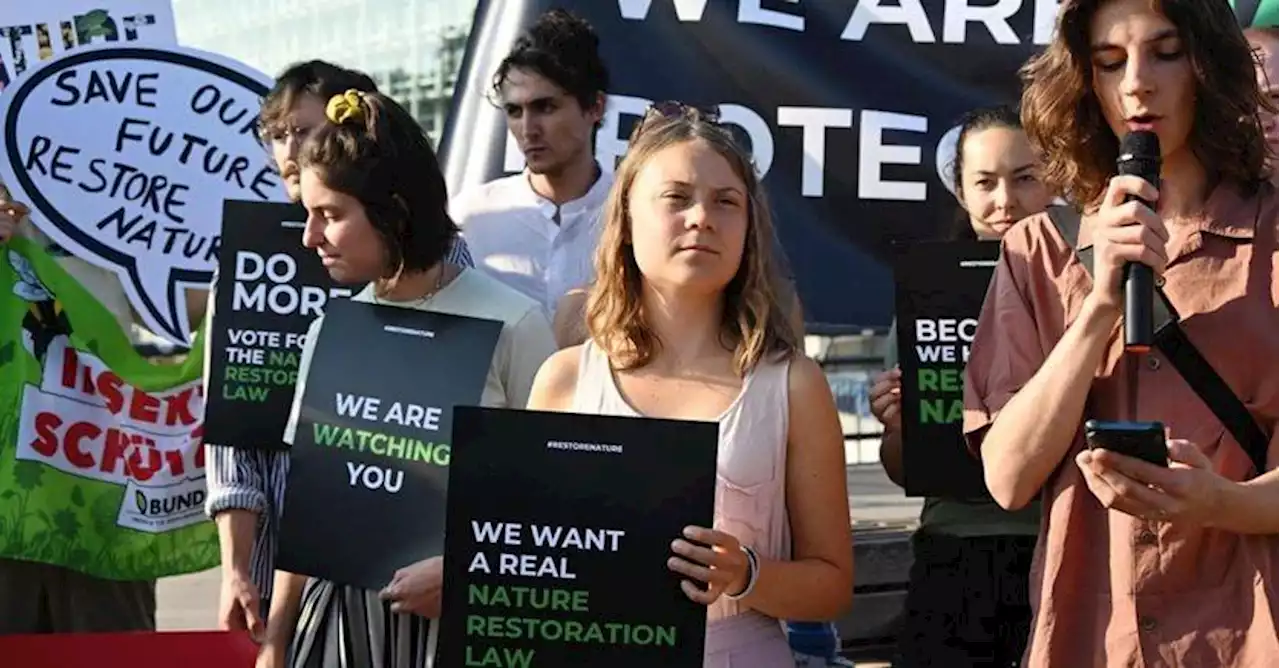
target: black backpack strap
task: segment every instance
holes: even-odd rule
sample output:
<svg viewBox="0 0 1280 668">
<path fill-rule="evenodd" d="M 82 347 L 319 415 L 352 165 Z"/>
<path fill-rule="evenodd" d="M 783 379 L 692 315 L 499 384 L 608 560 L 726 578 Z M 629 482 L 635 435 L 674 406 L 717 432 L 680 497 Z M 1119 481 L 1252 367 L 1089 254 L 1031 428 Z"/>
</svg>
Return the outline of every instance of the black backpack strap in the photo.
<svg viewBox="0 0 1280 668">
<path fill-rule="evenodd" d="M 1243 403 L 1187 337 L 1184 330 L 1175 322 L 1156 333 L 1154 343 L 1243 448 L 1250 458 L 1258 475 L 1265 472 L 1269 440 Z"/>
<path fill-rule="evenodd" d="M 1154 322 L 1158 323 L 1154 343 L 1198 396 L 1228 430 L 1249 456 L 1258 475 L 1266 471 L 1266 457 L 1269 441 L 1244 404 L 1189 339 L 1180 325 L 1177 313 L 1160 286 L 1163 282 L 1158 280 L 1153 308 Z M 1073 247 L 1081 263 L 1091 276 L 1093 272 L 1093 247 L 1076 248 L 1081 220 L 1079 213 L 1072 208 L 1054 205 L 1046 211 L 1068 246 Z"/>
</svg>

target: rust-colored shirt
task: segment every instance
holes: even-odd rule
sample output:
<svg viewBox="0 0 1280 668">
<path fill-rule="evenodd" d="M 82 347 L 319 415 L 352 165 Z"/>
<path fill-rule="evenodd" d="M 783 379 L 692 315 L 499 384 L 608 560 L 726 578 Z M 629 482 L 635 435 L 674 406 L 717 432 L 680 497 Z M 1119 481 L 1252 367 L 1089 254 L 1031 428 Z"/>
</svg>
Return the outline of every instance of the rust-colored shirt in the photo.
<svg viewBox="0 0 1280 668">
<path fill-rule="evenodd" d="M 1197 443 L 1220 474 L 1239 482 L 1254 475 L 1249 457 L 1163 355 L 1155 351 L 1132 367 L 1124 357 L 1120 325 L 1095 376 L 1073 445 L 1044 486 L 1041 535 L 1031 574 L 1033 627 L 1024 665 L 1072 668 L 1119 666 L 1239 667 L 1276 666 L 1279 655 L 1277 635 L 1277 535 L 1253 536 L 1144 520 L 1104 508 L 1086 485 L 1073 457 L 1084 447 L 1084 419 L 1161 419 L 1174 436 Z M 1277 440 L 1277 195 L 1269 183 L 1249 198 L 1230 185 L 1216 187 L 1200 217 L 1170 223 L 1169 263 L 1163 287 L 1180 316 L 1187 336 L 1242 400 L 1270 438 L 1268 467 L 1275 468 Z M 985 301 L 966 373 L 964 430 L 975 449 L 999 410 L 1032 378 L 1079 312 L 1093 280 L 1044 213 L 1022 220 L 1004 236 L 1001 259 Z M 1136 416 L 1130 416 L 1130 382 L 1138 383 Z M 1087 219 L 1077 246 L 1091 245 Z"/>
</svg>

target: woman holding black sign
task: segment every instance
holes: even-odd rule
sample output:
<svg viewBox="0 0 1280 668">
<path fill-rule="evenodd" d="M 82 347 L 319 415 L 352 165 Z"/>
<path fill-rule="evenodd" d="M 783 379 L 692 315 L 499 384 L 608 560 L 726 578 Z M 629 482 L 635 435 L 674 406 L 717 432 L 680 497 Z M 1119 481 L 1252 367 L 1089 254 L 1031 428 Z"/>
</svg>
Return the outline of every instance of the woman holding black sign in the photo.
<svg viewBox="0 0 1280 668">
<path fill-rule="evenodd" d="M 406 110 L 381 94 L 349 91 L 330 100 L 325 111 L 329 122 L 309 137 L 299 158 L 301 198 L 309 213 L 302 242 L 317 251 L 333 279 L 346 284 L 369 283 L 353 300 L 501 321 L 503 325 L 483 389 L 481 404 L 490 407 L 524 406 L 538 367 L 556 349 L 550 327 L 538 304 L 483 273 L 446 262 L 446 254 L 459 232 L 447 212 L 446 184 L 428 139 Z M 371 591 L 277 571 L 266 643 L 258 665 L 315 668 L 419 668 L 428 665 L 430 618 L 438 616 L 441 581 L 440 559 L 434 558 L 403 567 L 383 591 Z M 301 360 L 297 393 L 285 440 L 291 444 L 320 323 L 318 319 L 309 332 Z M 359 546 L 333 546 L 337 549 L 355 549 Z"/>
<path fill-rule="evenodd" d="M 1039 503 L 1012 513 L 999 507 L 992 499 L 925 498 L 918 529 L 912 537 L 913 559 L 903 627 L 900 633 L 895 664 L 900 668 L 1017 665 L 1025 649 L 1031 617 L 1028 590 L 1029 571 L 1039 529 Z M 961 212 L 951 236 L 955 240 L 999 240 L 1017 220 L 1045 209 L 1053 198 L 1039 178 L 1037 160 L 1015 108 L 1000 106 L 971 110 L 961 121 L 951 173 Z M 896 321 L 889 334 L 885 373 L 876 379 L 869 396 L 872 411 L 884 426 L 879 459 L 891 480 L 904 487 L 901 401 L 902 371 L 897 366 Z"/>
<path fill-rule="evenodd" d="M 668 564 L 688 598 L 709 606 L 705 666 L 791 668 L 796 664 L 779 620 L 830 620 L 846 610 L 852 595 L 852 556 L 842 432 L 827 381 L 820 368 L 801 353 L 778 296 L 778 278 L 771 253 L 772 225 L 763 191 L 750 160 L 711 113 L 668 102 L 650 110 L 638 126 L 606 204 L 603 236 L 596 255 L 597 283 L 592 286 L 587 307 L 589 342 L 557 353 L 540 370 L 529 404 L 530 409 L 719 421 L 720 445 L 714 528 L 690 527 L 674 539 Z"/>
<path fill-rule="evenodd" d="M 1064 1 L 1052 42 L 1024 67 L 1023 118 L 1028 135 L 1041 152 L 1045 182 L 1080 206 L 1025 218 L 1005 234 L 966 370 L 964 428 L 971 446 L 981 453 L 987 486 L 1002 507 L 1017 509 L 1042 496 L 1042 533 L 1032 569 L 1032 632 L 1024 666 L 1274 666 L 1280 657 L 1277 629 L 1278 592 L 1277 357 L 1277 193 L 1267 165 L 1276 147 L 1266 145 L 1259 110 L 1275 109 L 1258 85 L 1250 50 L 1228 3 L 1197 0 Z M 1162 324 L 1147 351 L 1126 345 L 1124 278 L 1132 262 L 1149 266 L 1176 319 Z M 1139 131 L 1159 139 L 1148 161 L 1158 164 L 1158 179 L 1117 174 L 1125 137 Z M 1115 434 L 1135 421 L 1160 421 L 1137 438 L 1088 443 L 1087 420 L 1111 422 L 1094 433 Z M 1209 405 L 1234 402 L 1239 411 L 1224 418 Z M 1189 355 L 1197 355 L 1204 366 L 1186 364 Z"/>
</svg>

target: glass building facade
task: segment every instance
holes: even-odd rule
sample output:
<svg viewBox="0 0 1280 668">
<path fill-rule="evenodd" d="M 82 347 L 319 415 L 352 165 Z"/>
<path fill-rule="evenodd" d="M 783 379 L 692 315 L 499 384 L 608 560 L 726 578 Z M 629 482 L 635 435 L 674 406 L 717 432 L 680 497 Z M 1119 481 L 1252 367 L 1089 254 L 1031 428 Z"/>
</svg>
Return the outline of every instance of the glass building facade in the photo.
<svg viewBox="0 0 1280 668">
<path fill-rule="evenodd" d="M 476 4 L 475 0 L 172 0 L 179 44 L 228 56 L 273 76 L 294 62 L 318 58 L 366 72 L 375 79 L 381 91 L 397 100 L 417 118 L 434 142 L 439 141 L 464 52 Z"/>
</svg>

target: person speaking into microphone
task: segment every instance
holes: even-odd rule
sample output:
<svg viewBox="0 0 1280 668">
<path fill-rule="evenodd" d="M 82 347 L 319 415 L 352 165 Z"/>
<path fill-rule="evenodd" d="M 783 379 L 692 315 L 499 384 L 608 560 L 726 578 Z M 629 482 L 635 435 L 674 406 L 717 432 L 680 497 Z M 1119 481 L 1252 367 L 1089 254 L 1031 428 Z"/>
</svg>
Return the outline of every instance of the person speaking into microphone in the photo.
<svg viewBox="0 0 1280 668">
<path fill-rule="evenodd" d="M 1277 334 L 1277 195 L 1266 168 L 1272 148 L 1263 141 L 1259 111 L 1275 107 L 1256 84 L 1250 50 L 1227 3 L 1198 0 L 1068 0 L 1062 4 L 1053 41 L 1023 68 L 1022 122 L 1043 160 L 1042 179 L 1073 205 L 1026 218 L 1006 233 L 966 368 L 964 429 L 971 446 L 981 455 L 989 492 L 1007 510 L 1042 499 L 1041 533 L 1031 576 L 1032 630 L 1024 666 L 1273 666 L 1280 657 L 1277 638 Z M 1130 290 L 1133 302 L 1155 303 L 1146 345 L 1126 333 L 1126 266 L 1152 272 L 1147 294 Z M 1111 440 L 1102 448 L 1091 421 L 1152 423 L 1142 453 Z M 1125 136 L 1152 132 L 1158 170 L 1144 179 L 1126 166 Z M 1160 319 L 1165 296 L 1177 319 L 1170 325 Z"/>
</svg>

